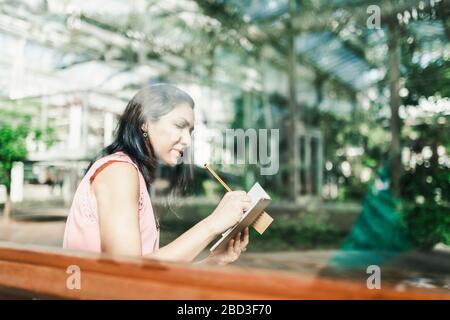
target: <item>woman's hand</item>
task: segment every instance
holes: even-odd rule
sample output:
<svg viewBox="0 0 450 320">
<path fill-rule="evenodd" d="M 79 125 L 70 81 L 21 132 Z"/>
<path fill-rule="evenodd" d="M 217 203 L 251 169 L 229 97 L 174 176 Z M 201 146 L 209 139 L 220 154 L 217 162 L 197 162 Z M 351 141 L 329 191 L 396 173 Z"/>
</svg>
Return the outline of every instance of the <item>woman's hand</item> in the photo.
<svg viewBox="0 0 450 320">
<path fill-rule="evenodd" d="M 238 223 L 241 219 L 245 211 L 250 208 L 251 202 L 250 198 L 245 191 L 232 191 L 226 193 L 215 210 L 206 218 L 211 231 L 214 235 L 218 235 L 232 227 Z"/>
<path fill-rule="evenodd" d="M 233 262 L 237 260 L 242 252 L 245 252 L 249 241 L 249 229 L 247 226 L 242 233 L 238 233 L 234 238 L 230 240 L 225 248 L 221 250 L 212 252 L 207 258 L 197 263 L 204 263 L 218 265 L 225 265 Z"/>
</svg>

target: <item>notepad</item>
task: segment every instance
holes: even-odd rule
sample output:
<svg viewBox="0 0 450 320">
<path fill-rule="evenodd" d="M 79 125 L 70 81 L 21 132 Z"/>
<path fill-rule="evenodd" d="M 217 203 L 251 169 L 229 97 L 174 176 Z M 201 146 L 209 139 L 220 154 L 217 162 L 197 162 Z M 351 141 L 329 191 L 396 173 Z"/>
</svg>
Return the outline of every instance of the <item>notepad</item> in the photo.
<svg viewBox="0 0 450 320">
<path fill-rule="evenodd" d="M 247 227 L 253 224 L 263 213 L 265 209 L 271 202 L 271 198 L 260 185 L 259 183 L 255 183 L 252 187 L 247 193 L 251 201 L 251 205 L 249 209 L 245 212 L 239 223 L 232 227 L 222 234 L 221 238 L 210 248 L 211 253 L 212 251 L 224 249 L 230 240 L 234 238 L 236 234 L 240 232 Z"/>
</svg>

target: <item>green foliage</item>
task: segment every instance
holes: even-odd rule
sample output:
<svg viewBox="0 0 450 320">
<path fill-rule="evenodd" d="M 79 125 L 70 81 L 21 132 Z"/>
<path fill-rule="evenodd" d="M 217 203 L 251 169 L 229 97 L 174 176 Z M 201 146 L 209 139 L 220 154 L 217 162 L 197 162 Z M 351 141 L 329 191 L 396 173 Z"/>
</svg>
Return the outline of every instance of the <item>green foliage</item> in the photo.
<svg viewBox="0 0 450 320">
<path fill-rule="evenodd" d="M 318 212 L 314 212 L 296 217 L 277 217 L 270 227 L 266 230 L 262 236 L 253 230 L 250 232 L 252 251 L 281 250 L 295 250 L 324 249 L 337 248 L 346 236 L 346 232 L 339 230 L 328 222 L 315 218 L 321 214 Z"/>
<path fill-rule="evenodd" d="M 276 218 L 269 228 L 261 235 L 251 228 L 250 233 L 251 244 L 250 251 L 269 251 L 319 249 L 323 249 L 338 248 L 340 244 L 344 239 L 346 235 L 346 230 L 338 229 L 329 219 L 330 214 L 324 212 L 313 211 L 309 212 L 295 213 L 287 215 L 276 215 Z M 176 210 L 178 214 L 181 218 L 177 218 L 174 214 L 169 213 L 166 209 L 160 206 L 156 206 L 156 210 L 162 213 L 161 228 L 162 231 L 161 238 L 162 243 L 168 243 L 187 230 L 203 218 L 207 216 L 215 209 L 215 205 L 184 205 Z"/>
<path fill-rule="evenodd" d="M 415 165 L 408 166 L 403 175 L 401 184 L 403 188 L 401 194 L 404 204 L 405 220 L 413 239 L 418 246 L 425 249 L 430 249 L 437 243 L 441 242 L 450 245 L 450 170 L 445 159 L 450 154 L 450 124 L 449 117 L 443 113 L 416 118 L 414 126 L 404 127 L 403 144 L 411 149 L 412 157 L 416 158 Z M 403 44 L 407 54 L 404 57 L 406 68 L 406 79 L 405 86 L 408 90 L 408 95 L 402 101 L 407 105 L 420 107 L 419 99 L 433 97 L 436 101 L 441 97 L 450 98 L 450 62 L 442 57 L 432 61 L 425 65 L 411 62 L 413 54 L 417 54 L 414 44 L 410 45 Z M 425 147 L 429 152 L 424 152 Z"/>
<path fill-rule="evenodd" d="M 10 172 L 15 161 L 23 161 L 27 155 L 26 140 L 28 136 L 32 135 L 35 141 L 44 141 L 47 146 L 51 146 L 54 142 L 54 129 L 50 127 L 45 128 L 44 130 L 36 128 L 33 124 L 32 118 L 29 114 L 13 111 L 2 110 L 0 113 L 0 184 L 5 184 L 9 191 L 11 181 L 10 178 Z"/>
<path fill-rule="evenodd" d="M 25 140 L 29 133 L 29 126 L 27 122 L 12 124 L 10 124 L 3 121 L 0 124 L 0 184 L 5 184 L 9 190 L 10 182 L 10 172 L 13 162 L 23 160 L 27 153 L 26 144 Z"/>
<path fill-rule="evenodd" d="M 450 61 L 443 58 L 440 58 L 427 65 L 424 69 L 420 64 L 411 64 L 408 68 L 408 75 L 406 83 L 406 87 L 410 93 L 404 100 L 405 103 L 411 105 L 417 105 L 420 97 L 427 97 L 435 95 L 439 95 L 443 97 L 450 97 Z M 434 85 L 429 85 L 431 81 Z"/>
<path fill-rule="evenodd" d="M 47 147 L 49 147 L 54 144 L 55 140 L 55 131 L 53 127 L 48 127 L 43 130 L 39 128 L 34 129 L 34 139 L 37 141 L 43 141 Z"/>
<path fill-rule="evenodd" d="M 205 195 L 208 197 L 218 197 L 216 196 L 220 194 L 220 192 L 224 192 L 223 189 L 222 185 L 219 183 L 213 178 L 209 179 L 211 180 L 207 180 L 203 181 L 203 190 L 205 191 Z"/>
<path fill-rule="evenodd" d="M 363 198 L 367 190 L 370 179 L 362 179 L 362 174 L 363 170 L 374 172 L 385 157 L 388 150 L 390 141 L 389 132 L 384 128 L 380 124 L 377 120 L 376 114 L 372 112 L 358 112 L 352 116 L 342 116 L 329 112 L 319 112 L 315 117 L 320 118 L 319 125 L 323 134 L 325 162 L 330 162 L 333 166 L 324 172 L 325 178 L 332 177 L 337 181 L 339 187 L 338 200 L 358 200 Z M 351 168 L 351 175 L 345 175 L 342 169 L 343 162 L 347 162 Z M 350 147 L 354 149 L 359 148 L 364 153 L 357 155 L 352 155 L 347 152 Z"/>
<path fill-rule="evenodd" d="M 405 172 L 402 179 L 402 195 L 405 205 L 405 216 L 406 222 L 417 245 L 424 248 L 430 248 L 440 241 L 450 246 L 450 169 L 445 165 L 444 156 L 438 155 L 438 147 L 443 147 L 448 155 L 450 147 L 450 139 L 447 134 L 450 130 L 450 123 L 447 121 L 440 123 L 436 121 L 426 124 L 420 125 L 414 128 L 418 138 L 414 140 L 411 147 L 413 156 L 417 156 L 418 161 L 415 166 L 409 167 Z M 431 152 L 430 157 L 423 156 L 425 147 Z M 442 117 L 437 117 L 437 119 L 442 119 Z"/>
</svg>

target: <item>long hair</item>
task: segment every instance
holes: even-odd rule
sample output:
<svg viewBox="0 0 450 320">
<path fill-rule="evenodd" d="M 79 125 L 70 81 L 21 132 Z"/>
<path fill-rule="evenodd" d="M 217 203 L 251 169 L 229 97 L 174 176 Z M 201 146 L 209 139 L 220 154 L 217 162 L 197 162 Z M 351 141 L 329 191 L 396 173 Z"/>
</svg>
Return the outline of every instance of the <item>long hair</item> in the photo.
<svg viewBox="0 0 450 320">
<path fill-rule="evenodd" d="M 158 161 L 151 143 L 149 139 L 144 137 L 142 127 L 147 121 L 155 121 L 172 110 L 177 106 L 181 104 L 188 104 L 193 109 L 195 105 L 193 99 L 184 91 L 172 85 L 161 83 L 142 88 L 129 102 L 120 118 L 117 128 L 116 128 L 114 141 L 100 152 L 90 164 L 87 170 L 88 171 L 95 161 L 105 156 L 121 151 L 127 154 L 138 167 L 145 181 L 148 191 L 150 191 L 151 184 L 155 178 Z M 175 197 L 186 190 L 186 184 L 189 178 L 192 178 L 192 167 L 189 167 L 190 176 L 188 177 L 185 169 L 178 165 L 171 180 L 171 188 L 167 203 L 171 212 L 173 206 Z M 160 217 L 156 212 L 155 216 L 157 228 L 160 228 Z M 188 163 L 192 164 L 192 160 Z"/>
</svg>

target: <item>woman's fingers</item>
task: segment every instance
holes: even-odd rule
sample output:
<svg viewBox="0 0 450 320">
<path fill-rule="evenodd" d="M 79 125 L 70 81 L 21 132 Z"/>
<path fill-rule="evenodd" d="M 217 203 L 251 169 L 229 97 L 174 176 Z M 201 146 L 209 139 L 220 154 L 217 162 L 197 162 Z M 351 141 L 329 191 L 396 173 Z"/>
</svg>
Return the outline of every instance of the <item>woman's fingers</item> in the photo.
<svg viewBox="0 0 450 320">
<path fill-rule="evenodd" d="M 232 239 L 231 239 L 228 244 L 227 251 L 228 255 L 232 255 L 234 252 L 234 241 L 236 240 Z"/>
<path fill-rule="evenodd" d="M 244 230 L 244 231 L 241 243 L 241 249 L 245 249 L 247 246 L 249 242 L 249 229 L 247 226 Z"/>
<path fill-rule="evenodd" d="M 227 247 L 226 254 L 226 258 L 223 259 L 227 259 L 225 263 L 235 262 L 234 261 L 238 259 L 241 253 L 246 247 L 249 241 L 248 242 L 249 235 L 249 231 L 247 227 L 243 232 L 240 232 L 234 236 L 234 238 L 229 241 Z"/>
<path fill-rule="evenodd" d="M 233 240 L 230 240 L 227 252 L 227 257 L 228 262 L 234 262 L 239 257 L 238 253 L 237 255 L 235 249 L 236 243 L 236 239 L 231 239 Z"/>
<path fill-rule="evenodd" d="M 239 256 L 241 252 L 241 233 L 238 233 L 235 238 L 234 245 L 234 252 Z"/>
</svg>

